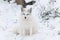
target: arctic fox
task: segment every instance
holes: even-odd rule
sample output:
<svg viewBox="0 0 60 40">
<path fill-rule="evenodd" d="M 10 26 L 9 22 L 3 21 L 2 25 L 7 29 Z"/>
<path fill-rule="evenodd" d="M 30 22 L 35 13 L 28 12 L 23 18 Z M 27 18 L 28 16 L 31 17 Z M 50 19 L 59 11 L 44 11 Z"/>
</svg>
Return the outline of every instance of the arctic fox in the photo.
<svg viewBox="0 0 60 40">
<path fill-rule="evenodd" d="M 20 22 L 19 20 L 20 25 L 19 23 L 20 26 L 17 26 L 14 30 L 15 33 L 23 35 L 29 35 L 29 36 L 37 33 L 38 31 L 38 26 L 36 20 L 36 19 L 37 18 L 33 17 L 32 12 L 32 8 L 28 9 L 26 8 L 22 8 L 21 10 L 22 12 L 20 16 Z"/>
</svg>

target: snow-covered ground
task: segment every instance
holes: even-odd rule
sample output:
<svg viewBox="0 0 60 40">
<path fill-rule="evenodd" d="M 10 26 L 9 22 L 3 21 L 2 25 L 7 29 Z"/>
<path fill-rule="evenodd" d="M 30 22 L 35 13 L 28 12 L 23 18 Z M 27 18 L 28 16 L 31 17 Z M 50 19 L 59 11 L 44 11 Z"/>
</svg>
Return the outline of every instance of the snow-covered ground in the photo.
<svg viewBox="0 0 60 40">
<path fill-rule="evenodd" d="M 41 13 L 44 13 L 46 11 L 46 12 L 50 10 L 49 6 L 50 7 L 51 4 L 49 5 L 48 3 L 49 1 L 48 0 L 35 0 L 37 2 L 32 7 L 33 9 L 32 12 L 35 17 L 35 18 L 39 20 L 39 26 L 40 26 L 40 30 L 39 31 L 40 33 L 31 36 L 22 36 L 22 35 L 17 35 L 14 33 L 8 31 L 10 29 L 14 28 L 16 26 L 19 24 L 19 17 L 20 17 L 20 13 L 21 13 L 21 5 L 18 5 L 16 3 L 11 3 L 10 5 L 8 2 L 5 1 L 2 1 L 0 0 L 0 40 L 60 40 L 60 17 L 53 18 L 55 15 L 54 14 L 51 14 L 52 15 L 52 17 L 47 16 L 43 18 L 41 16 L 44 16 L 44 15 L 40 15 Z M 56 0 L 57 2 L 56 2 L 56 6 L 54 5 L 54 7 L 52 6 L 52 8 L 51 9 L 60 7 L 60 3 L 59 0 Z M 45 20 L 45 18 L 49 18 L 49 20 Z M 26 2 L 30 2 L 28 0 L 26 0 Z M 45 7 L 46 9 L 43 8 Z M 39 1 L 41 1 L 39 2 Z M 30 1 L 31 1 L 31 0 Z M 28 7 L 29 7 L 29 6 Z M 59 11 L 60 12 L 60 11 Z M 54 13 L 54 12 L 53 12 Z"/>
</svg>

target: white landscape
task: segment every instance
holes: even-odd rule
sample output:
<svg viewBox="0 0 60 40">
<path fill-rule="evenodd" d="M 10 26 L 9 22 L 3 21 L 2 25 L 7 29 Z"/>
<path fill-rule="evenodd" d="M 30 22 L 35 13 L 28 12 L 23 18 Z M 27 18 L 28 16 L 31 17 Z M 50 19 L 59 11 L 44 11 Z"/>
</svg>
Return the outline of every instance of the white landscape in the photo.
<svg viewBox="0 0 60 40">
<path fill-rule="evenodd" d="M 31 6 L 27 6 L 27 8 L 33 7 L 32 8 L 32 12 L 34 17 L 37 19 L 38 23 L 37 23 L 39 27 L 39 33 L 33 34 L 35 35 L 28 36 L 16 35 L 18 34 L 8 31 L 14 28 L 19 25 L 20 18 L 21 10 L 21 5 L 17 5 L 15 2 L 14 4 L 12 0 L 10 4 L 6 1 L 0 0 L 0 40 L 60 40 L 60 0 L 54 0 L 50 2 L 49 0 L 34 0 L 37 2 L 35 4 Z M 26 0 L 26 2 L 32 1 L 30 0 Z M 35 19 L 34 21 L 36 21 Z M 56 1 L 56 2 L 55 3 L 55 1 Z"/>
</svg>

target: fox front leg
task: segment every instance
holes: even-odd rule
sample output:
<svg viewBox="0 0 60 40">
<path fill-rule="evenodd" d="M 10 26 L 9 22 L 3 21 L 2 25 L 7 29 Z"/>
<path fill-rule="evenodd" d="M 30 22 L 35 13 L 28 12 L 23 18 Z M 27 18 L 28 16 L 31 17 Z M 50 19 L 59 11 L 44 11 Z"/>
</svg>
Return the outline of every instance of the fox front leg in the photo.
<svg viewBox="0 0 60 40">
<path fill-rule="evenodd" d="M 31 36 L 33 32 L 31 27 L 30 29 L 30 36 Z"/>
</svg>

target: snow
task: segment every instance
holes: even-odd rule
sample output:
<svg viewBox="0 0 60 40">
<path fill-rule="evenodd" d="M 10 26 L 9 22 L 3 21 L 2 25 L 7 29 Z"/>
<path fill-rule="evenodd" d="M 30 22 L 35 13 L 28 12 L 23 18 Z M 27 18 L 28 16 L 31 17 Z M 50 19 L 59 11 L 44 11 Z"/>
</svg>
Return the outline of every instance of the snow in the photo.
<svg viewBox="0 0 60 40">
<path fill-rule="evenodd" d="M 40 13 L 46 11 L 45 8 L 44 10 L 44 6 L 47 10 L 47 11 L 50 10 L 49 7 L 48 2 L 50 1 L 46 0 L 34 0 L 38 2 L 33 5 L 34 6 L 29 6 L 27 7 L 32 7 L 33 8 L 32 12 L 34 16 L 38 21 L 39 19 L 39 24 L 40 28 L 39 32 L 41 32 L 31 36 L 28 36 L 16 35 L 16 33 L 9 32 L 9 28 L 11 30 L 12 29 L 19 24 L 19 19 L 21 11 L 20 8 L 21 10 L 21 5 L 16 5 L 18 4 L 14 3 L 9 4 L 8 2 L 0 0 L 0 40 L 60 40 L 60 34 L 57 33 L 60 33 L 60 17 L 56 17 L 55 20 L 53 17 L 49 17 L 50 19 L 49 20 L 45 20 L 45 18 L 41 18 L 42 14 L 41 16 Z M 60 7 L 60 1 L 58 0 L 57 0 L 55 8 L 56 6 L 56 8 Z M 32 1 L 30 0 L 26 0 L 26 2 Z M 53 13 L 52 15 L 54 15 Z M 47 17 L 48 17 L 48 16 L 47 15 Z"/>
</svg>

